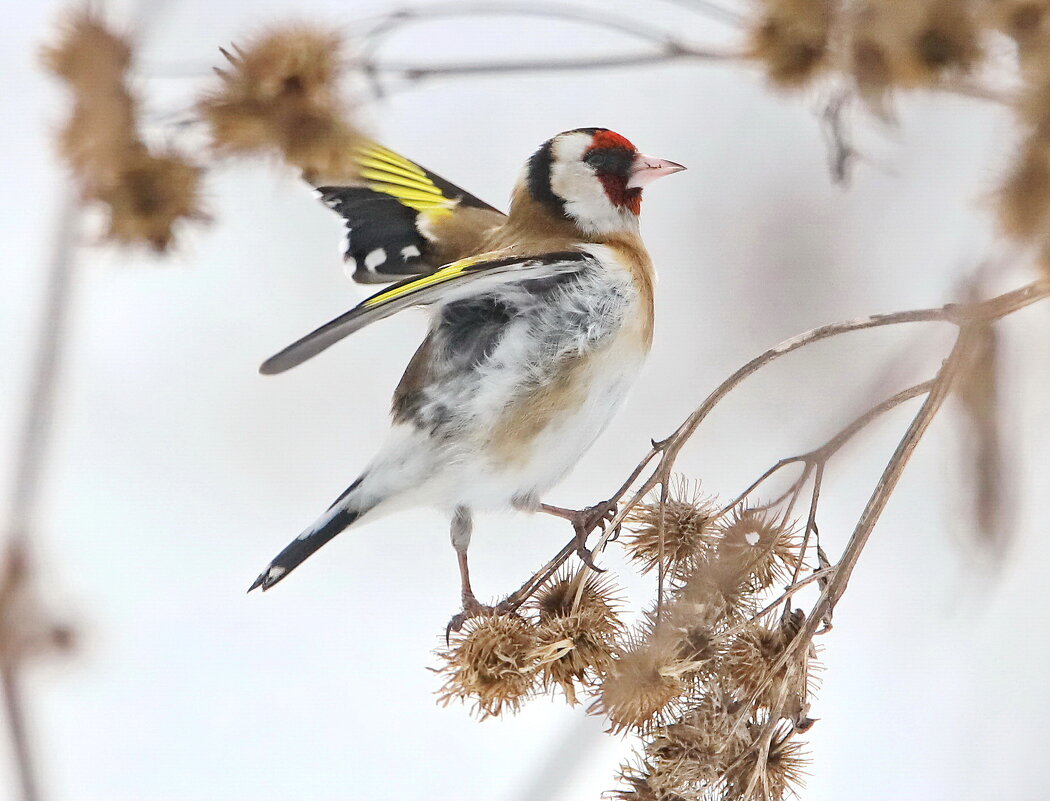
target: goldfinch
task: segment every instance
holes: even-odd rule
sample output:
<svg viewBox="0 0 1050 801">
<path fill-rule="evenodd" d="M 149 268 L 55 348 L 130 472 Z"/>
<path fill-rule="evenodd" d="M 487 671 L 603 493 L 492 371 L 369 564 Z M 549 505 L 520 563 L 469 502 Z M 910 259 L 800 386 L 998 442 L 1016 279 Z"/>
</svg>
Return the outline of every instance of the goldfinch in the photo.
<svg viewBox="0 0 1050 801">
<path fill-rule="evenodd" d="M 410 306 L 428 306 L 431 319 L 428 333 L 411 360 L 393 396 L 391 431 L 376 457 L 323 515 L 275 557 L 249 588 L 269 589 L 346 527 L 405 506 L 430 505 L 446 510 L 451 519 L 451 539 L 458 556 L 464 612 L 479 609 L 470 585 L 467 557 L 474 510 L 514 509 L 547 512 L 571 519 L 583 542 L 610 509 L 600 506 L 578 512 L 542 504 L 541 498 L 567 474 L 606 426 L 632 384 L 650 348 L 653 332 L 653 265 L 638 233 L 642 189 L 654 179 L 685 169 L 679 164 L 641 154 L 625 137 L 603 128 L 583 128 L 561 133 L 544 143 L 529 159 L 513 193 L 507 216 L 400 155 L 372 143 L 359 146 L 360 181 L 352 186 L 320 187 L 321 199 L 344 217 L 349 233 L 345 259 L 356 281 L 374 283 L 409 275 L 264 361 L 260 372 L 273 375 L 300 364 L 355 331 Z"/>
</svg>

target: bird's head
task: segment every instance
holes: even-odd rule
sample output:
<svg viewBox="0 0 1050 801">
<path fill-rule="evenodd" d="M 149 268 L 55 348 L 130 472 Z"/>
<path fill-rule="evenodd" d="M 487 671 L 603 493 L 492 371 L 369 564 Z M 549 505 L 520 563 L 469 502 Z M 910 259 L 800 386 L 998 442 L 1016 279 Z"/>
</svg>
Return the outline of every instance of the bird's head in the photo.
<svg viewBox="0 0 1050 801">
<path fill-rule="evenodd" d="M 561 133 L 544 143 L 527 162 L 522 189 L 528 200 L 541 205 L 554 215 L 566 219 L 587 235 L 596 236 L 637 230 L 643 188 L 654 179 L 686 169 L 682 165 L 643 154 L 625 137 L 605 128 L 581 128 Z"/>
</svg>

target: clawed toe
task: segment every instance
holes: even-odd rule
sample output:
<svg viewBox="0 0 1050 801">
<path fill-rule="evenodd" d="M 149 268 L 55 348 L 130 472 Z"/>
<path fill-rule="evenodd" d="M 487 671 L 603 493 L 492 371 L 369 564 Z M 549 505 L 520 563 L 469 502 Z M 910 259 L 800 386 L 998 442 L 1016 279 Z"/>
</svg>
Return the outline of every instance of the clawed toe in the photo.
<svg viewBox="0 0 1050 801">
<path fill-rule="evenodd" d="M 448 645 L 451 633 L 460 631 L 468 619 L 485 614 L 492 614 L 495 610 L 491 607 L 483 605 L 472 595 L 468 596 L 464 595 L 463 600 L 463 606 L 462 610 L 451 618 L 446 628 L 446 645 Z"/>
<path fill-rule="evenodd" d="M 576 550 L 577 555 L 584 563 L 587 567 L 596 572 L 601 573 L 606 572 L 604 568 L 599 568 L 594 562 L 592 553 L 586 546 L 585 539 L 578 542 Z"/>
</svg>

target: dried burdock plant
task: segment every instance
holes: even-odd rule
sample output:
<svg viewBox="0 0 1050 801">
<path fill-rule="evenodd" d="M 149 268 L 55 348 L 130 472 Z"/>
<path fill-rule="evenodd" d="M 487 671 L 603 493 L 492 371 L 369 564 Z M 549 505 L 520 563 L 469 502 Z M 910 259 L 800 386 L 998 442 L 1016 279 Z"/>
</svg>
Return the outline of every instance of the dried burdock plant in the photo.
<svg viewBox="0 0 1050 801">
<path fill-rule="evenodd" d="M 1000 191 L 999 205 L 1001 222 L 1007 233 L 1021 239 L 1036 239 L 1046 231 L 1050 222 L 1050 152 L 1040 147 L 1029 144 L 1023 147 L 1005 182 Z"/>
<path fill-rule="evenodd" d="M 788 577 L 799 565 L 800 556 L 793 528 L 775 509 L 749 508 L 737 506 L 720 519 L 718 525 L 719 538 L 717 556 L 720 561 L 743 574 L 750 574 L 759 588 L 768 588 Z"/>
<path fill-rule="evenodd" d="M 678 701 L 689 687 L 688 676 L 695 668 L 694 662 L 683 660 L 675 639 L 660 632 L 660 636 L 653 636 L 646 640 L 631 642 L 619 652 L 601 682 L 600 693 L 590 710 L 603 715 L 610 721 L 612 731 L 636 730 L 645 732 L 675 717 L 679 711 Z"/>
<path fill-rule="evenodd" d="M 828 64 L 831 30 L 837 4 L 834 0 L 762 0 L 759 13 L 751 31 L 750 56 L 763 63 L 769 77 L 774 84 L 787 87 L 796 87 L 808 82 Z"/>
<path fill-rule="evenodd" d="M 791 791 L 797 790 L 803 782 L 808 762 L 803 745 L 793 738 L 794 731 L 789 727 L 779 726 L 769 736 L 763 733 L 762 727 L 753 724 L 751 728 L 754 738 L 753 742 L 743 750 L 740 757 L 725 774 L 724 797 L 741 801 L 779 801 Z"/>
<path fill-rule="evenodd" d="M 126 83 L 133 52 L 129 42 L 106 27 L 100 18 L 91 11 L 77 11 L 66 20 L 59 43 L 44 50 L 43 60 L 48 69 L 67 83 L 73 92 L 74 108 L 59 138 L 60 153 L 73 171 L 82 198 L 89 203 L 102 205 L 108 212 L 107 239 L 125 244 L 144 243 L 161 252 L 171 246 L 177 225 L 184 220 L 205 220 L 200 204 L 201 170 L 173 151 L 152 152 L 140 138 L 137 121 L 138 106 Z"/>
<path fill-rule="evenodd" d="M 667 501 L 662 507 L 656 494 L 631 509 L 624 522 L 633 535 L 629 542 L 631 556 L 643 564 L 643 573 L 656 568 L 662 560 L 669 572 L 675 574 L 687 569 L 689 564 L 703 555 L 717 541 L 716 520 L 719 508 L 713 501 L 702 494 L 699 483 L 691 483 L 684 477 L 678 477 L 670 486 Z"/>
<path fill-rule="evenodd" d="M 610 580 L 597 576 L 586 577 L 581 573 L 560 575 L 537 592 L 532 603 L 537 614 L 536 639 L 541 683 L 546 690 L 558 685 L 571 705 L 577 703 L 576 686 L 591 684 L 595 678 L 605 674 L 612 664 L 617 635 L 621 633 L 623 626 L 617 615 L 620 604 Z"/>
<path fill-rule="evenodd" d="M 755 609 L 756 601 L 755 592 L 759 585 L 745 563 L 721 558 L 717 549 L 706 557 L 691 562 L 689 571 L 683 573 L 673 586 L 673 596 L 676 602 L 691 605 L 696 609 L 707 610 L 704 616 L 714 616 L 721 619 L 734 620 L 750 615 Z"/>
<path fill-rule="evenodd" d="M 694 794 L 700 791 L 718 786 L 726 772 L 741 755 L 748 742 L 746 726 L 738 721 L 741 705 L 730 698 L 712 692 L 705 695 L 678 720 L 654 731 L 645 745 L 643 764 L 637 767 L 624 766 L 623 777 L 643 771 L 647 774 L 646 781 L 658 792 L 665 794 L 673 792 Z"/>
<path fill-rule="evenodd" d="M 505 709 L 516 711 L 533 690 L 538 664 L 536 631 L 532 625 L 520 616 L 487 614 L 469 619 L 462 631 L 454 634 L 449 647 L 439 653 L 444 663 L 437 671 L 445 676 L 446 682 L 439 694 L 440 703 L 446 704 L 455 699 L 473 702 L 480 718 L 501 714 Z"/>
<path fill-rule="evenodd" d="M 534 677 L 575 645 L 572 637 L 553 630 L 540 648 L 528 649 L 537 631 L 515 614 L 510 625 L 522 638 L 514 658 L 500 662 L 506 671 L 523 662 L 522 673 L 510 696 L 522 700 L 534 684 L 574 693 L 582 687 L 595 697 L 588 711 L 605 717 L 610 732 L 635 734 L 641 738 L 641 757 L 623 772 L 620 799 L 723 799 L 727 801 L 778 801 L 798 786 L 806 763 L 798 737 L 816 723 L 809 715 L 816 660 L 815 636 L 831 630 L 832 614 L 865 545 L 913 451 L 947 397 L 988 360 L 981 354 L 995 321 L 1050 296 L 1050 282 L 1040 281 L 988 300 L 873 316 L 821 327 L 793 338 L 752 359 L 714 390 L 668 439 L 658 441 L 608 502 L 619 505 L 591 553 L 592 561 L 614 539 L 619 525 L 630 517 L 639 533 L 627 545 L 647 573 L 664 542 L 664 570 L 658 572 L 656 603 L 627 637 L 619 638 L 618 613 L 601 603 L 595 619 L 616 642 L 602 641 L 612 659 L 600 670 L 583 666 L 589 659 L 536 683 Z M 806 345 L 848 332 L 923 320 L 958 326 L 956 343 L 934 377 L 880 401 L 810 452 L 779 460 L 723 508 L 717 507 L 680 481 L 672 492 L 672 471 L 679 452 L 713 408 L 734 388 L 763 366 Z M 830 560 L 817 539 L 818 506 L 824 474 L 844 444 L 887 412 L 920 397 L 923 401 L 887 464 L 838 561 Z M 575 551 L 575 538 L 501 607 L 515 610 L 541 586 L 541 594 L 525 609 L 543 620 L 537 628 L 588 607 L 596 596 L 580 590 L 589 566 L 578 575 L 546 581 Z M 492 646 L 447 656 L 465 678 L 446 684 L 445 697 L 473 698 L 480 708 L 496 715 L 502 705 L 486 703 L 487 683 L 474 680 L 494 661 Z M 802 466 L 801 474 L 773 504 L 754 505 L 752 498 L 769 478 L 790 465 Z M 804 525 L 796 532 L 791 512 L 805 495 L 810 502 Z M 818 593 L 809 609 L 794 608 L 794 597 L 807 586 Z M 470 626 L 492 627 L 492 617 L 471 620 Z"/>
<path fill-rule="evenodd" d="M 761 707 L 779 708 L 787 698 L 805 699 L 808 689 L 808 674 L 805 653 L 788 653 L 788 648 L 798 626 L 777 625 L 773 627 L 754 623 L 747 626 L 734 638 L 725 655 L 722 674 L 724 682 L 740 697 Z"/>
<path fill-rule="evenodd" d="M 847 34 L 850 44 L 852 74 L 863 94 L 870 99 L 878 99 L 884 91 L 893 87 L 904 88 L 935 85 L 947 78 L 969 73 L 982 57 L 979 30 L 968 0 L 919 0 L 903 3 L 892 0 L 865 0 L 851 13 L 855 16 Z"/>
<path fill-rule="evenodd" d="M 290 165 L 298 167 L 308 181 L 337 181 L 352 178 L 357 172 L 354 147 L 361 137 L 347 118 L 339 84 L 344 48 L 341 38 L 324 28 L 302 24 L 275 28 L 231 52 L 223 51 L 231 67 L 217 71 L 222 85 L 199 100 L 198 112 L 210 127 L 215 146 L 220 153 L 239 154 L 279 153 Z"/>
</svg>

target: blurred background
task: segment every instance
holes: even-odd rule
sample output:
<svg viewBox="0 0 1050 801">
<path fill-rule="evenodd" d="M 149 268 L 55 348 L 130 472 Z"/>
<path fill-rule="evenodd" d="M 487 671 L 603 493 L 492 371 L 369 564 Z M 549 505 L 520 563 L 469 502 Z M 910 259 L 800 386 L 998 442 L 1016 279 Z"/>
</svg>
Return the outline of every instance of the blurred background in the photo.
<svg viewBox="0 0 1050 801">
<path fill-rule="evenodd" d="M 389 396 L 426 325 L 423 313 L 399 314 L 282 377 L 259 376 L 261 360 L 367 295 L 342 274 L 339 222 L 286 167 L 235 161 L 209 173 L 205 196 L 214 224 L 189 228 L 170 258 L 97 246 L 90 219 L 78 226 L 54 417 L 30 546 L 45 607 L 77 631 L 73 655 L 42 662 L 24 675 L 27 712 L 43 797 L 55 801 L 204 801 L 257 798 L 595 799 L 614 786 L 616 769 L 633 744 L 561 700 L 537 699 L 516 716 L 477 723 L 463 706 L 438 707 L 434 651 L 458 602 L 458 577 L 443 515 L 425 510 L 397 514 L 346 533 L 271 594 L 244 594 L 259 569 L 354 478 L 384 436 Z M 666 436 L 730 371 L 779 340 L 825 322 L 958 300 L 962 280 L 994 263 L 990 292 L 1032 280 L 996 239 L 989 198 L 1015 143 L 1013 120 L 1001 106 L 961 96 L 918 92 L 898 99 L 895 126 L 856 113 L 851 134 L 862 157 L 848 186 L 833 182 L 820 123 L 821 97 L 773 92 L 757 69 L 736 63 L 679 62 L 624 69 L 459 77 L 397 86 L 377 100 L 362 85 L 359 121 L 376 139 L 501 207 L 523 161 L 550 135 L 579 126 L 612 127 L 648 152 L 686 164 L 689 171 L 647 191 L 642 232 L 659 270 L 657 331 L 652 355 L 626 409 L 548 502 L 579 507 L 608 496 L 656 439 Z M 949 404 L 919 448 L 858 566 L 822 648 L 825 667 L 808 738 L 813 759 L 804 799 L 1044 799 L 1049 605 L 1041 591 L 1049 552 L 1046 510 L 1049 393 L 1046 309 L 1036 305 L 1002 323 L 1001 377 L 1007 485 L 998 550 L 976 537 L 966 420 Z M 4 191 L 0 195 L 0 478 L 12 483 L 49 263 L 73 191 L 52 143 L 68 105 L 66 92 L 40 70 L 37 55 L 64 3 L 8 4 L 0 58 L 7 122 L 0 129 Z M 731 498 L 776 459 L 813 448 L 874 400 L 932 374 L 950 346 L 951 327 L 928 324 L 849 335 L 783 359 L 741 387 L 706 422 L 677 465 L 712 493 Z M 167 0 L 158 4 L 107 3 L 111 20 L 140 30 L 136 79 L 154 135 L 187 110 L 228 43 L 289 16 L 332 25 L 352 40 L 360 20 L 400 7 L 390 3 Z M 446 18 L 407 27 L 384 42 L 381 54 L 395 64 L 633 52 L 639 44 L 614 31 L 539 16 Z M 471 550 L 475 588 L 482 599 L 508 593 L 564 543 L 570 531 L 556 519 L 492 515 L 478 520 Z M 905 408 L 889 415 L 849 447 L 825 476 L 820 524 L 825 549 L 839 552 L 909 416 Z M 686 2 L 575 1 L 570 8 L 631 19 L 713 47 L 729 47 L 740 32 Z M 623 574 L 637 604 L 651 596 L 651 581 Z M 0 788 L 15 788 L 13 766 L 0 758 Z M 616 545 L 605 559 L 615 568 L 624 563 Z"/>
</svg>

